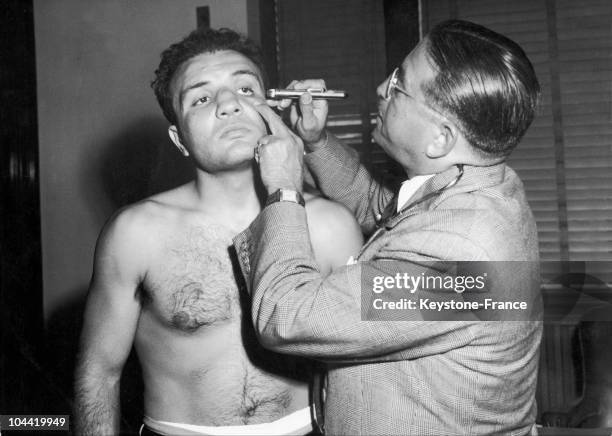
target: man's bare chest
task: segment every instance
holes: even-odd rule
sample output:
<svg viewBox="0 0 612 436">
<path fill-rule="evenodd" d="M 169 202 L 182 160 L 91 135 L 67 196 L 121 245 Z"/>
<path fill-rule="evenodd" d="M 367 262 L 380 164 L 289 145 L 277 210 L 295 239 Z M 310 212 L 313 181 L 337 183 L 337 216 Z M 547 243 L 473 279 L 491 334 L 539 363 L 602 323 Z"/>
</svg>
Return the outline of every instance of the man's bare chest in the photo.
<svg viewBox="0 0 612 436">
<path fill-rule="evenodd" d="M 173 235 L 168 235 L 159 242 L 156 252 L 151 253 L 150 267 L 142 284 L 143 294 L 143 310 L 148 310 L 161 322 L 169 327 L 188 332 L 194 332 L 202 327 L 211 326 L 236 320 L 240 318 L 240 290 L 243 280 L 234 264 L 230 250 L 233 235 L 230 230 L 218 225 L 207 224 L 199 226 L 193 226 Z"/>
</svg>

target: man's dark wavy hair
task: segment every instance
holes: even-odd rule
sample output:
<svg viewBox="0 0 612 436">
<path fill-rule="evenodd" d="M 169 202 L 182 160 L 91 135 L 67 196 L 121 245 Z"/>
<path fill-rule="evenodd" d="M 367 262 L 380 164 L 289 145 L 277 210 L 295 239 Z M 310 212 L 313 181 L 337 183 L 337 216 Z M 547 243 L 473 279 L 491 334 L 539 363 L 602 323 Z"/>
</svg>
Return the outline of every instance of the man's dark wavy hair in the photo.
<svg viewBox="0 0 612 436">
<path fill-rule="evenodd" d="M 172 103 L 171 82 L 176 72 L 184 62 L 200 54 L 209 53 L 225 50 L 230 50 L 240 53 L 252 61 L 258 68 L 262 76 L 262 82 L 266 83 L 265 71 L 262 54 L 258 45 L 249 38 L 230 29 L 224 28 L 219 29 L 199 28 L 177 43 L 173 44 L 162 52 L 159 66 L 155 73 L 155 77 L 151 85 L 164 115 L 171 124 L 176 124 L 177 120 Z"/>
<path fill-rule="evenodd" d="M 455 119 L 459 128 L 473 147 L 490 156 L 508 156 L 519 142 L 534 119 L 540 95 L 540 86 L 531 63 L 519 45 L 506 37 L 474 23 L 458 20 L 448 20 L 437 25 L 427 34 L 426 45 L 428 57 L 437 73 L 436 78 L 423 85 L 423 91 L 433 106 Z"/>
</svg>

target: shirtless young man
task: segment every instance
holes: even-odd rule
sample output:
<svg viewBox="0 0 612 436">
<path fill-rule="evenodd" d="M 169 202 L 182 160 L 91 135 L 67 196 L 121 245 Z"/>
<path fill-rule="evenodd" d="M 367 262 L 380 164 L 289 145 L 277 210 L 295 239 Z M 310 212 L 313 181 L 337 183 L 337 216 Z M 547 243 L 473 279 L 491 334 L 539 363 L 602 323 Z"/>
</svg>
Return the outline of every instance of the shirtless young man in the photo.
<svg viewBox="0 0 612 436">
<path fill-rule="evenodd" d="M 257 47 L 249 40 L 229 30 L 199 30 L 165 50 L 152 87 L 170 124 L 169 132 L 174 144 L 198 167 L 195 181 L 121 209 L 107 224 L 98 239 L 76 373 L 76 428 L 78 434 L 117 434 L 119 430 L 119 382 L 122 369 L 133 343 L 141 363 L 144 382 L 145 434 L 305 434 L 313 429 L 309 410 L 308 373 L 300 379 L 297 360 L 264 350 L 255 340 L 244 292 L 230 249 L 233 237 L 249 225 L 262 208 L 262 199 L 255 184 L 253 155 L 258 139 L 266 134 L 266 125 L 253 106 L 264 102 L 263 70 Z M 310 195 L 306 204 L 314 250 L 322 272 L 344 264 L 361 248 L 362 235 L 351 214 L 340 205 Z"/>
</svg>

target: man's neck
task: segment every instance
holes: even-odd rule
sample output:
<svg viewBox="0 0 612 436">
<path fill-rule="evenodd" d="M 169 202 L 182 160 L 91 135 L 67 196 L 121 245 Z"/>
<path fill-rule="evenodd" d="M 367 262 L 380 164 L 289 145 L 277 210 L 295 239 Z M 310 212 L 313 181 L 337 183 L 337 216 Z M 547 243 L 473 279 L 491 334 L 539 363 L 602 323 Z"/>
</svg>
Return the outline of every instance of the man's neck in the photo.
<svg viewBox="0 0 612 436">
<path fill-rule="evenodd" d="M 197 170 L 197 177 L 195 181 L 195 191 L 199 205 L 210 215 L 218 219 L 229 227 L 243 228 L 254 219 L 261 209 L 261 200 L 256 187 L 254 175 L 251 168 L 241 170 L 237 170 L 212 174 Z"/>
</svg>

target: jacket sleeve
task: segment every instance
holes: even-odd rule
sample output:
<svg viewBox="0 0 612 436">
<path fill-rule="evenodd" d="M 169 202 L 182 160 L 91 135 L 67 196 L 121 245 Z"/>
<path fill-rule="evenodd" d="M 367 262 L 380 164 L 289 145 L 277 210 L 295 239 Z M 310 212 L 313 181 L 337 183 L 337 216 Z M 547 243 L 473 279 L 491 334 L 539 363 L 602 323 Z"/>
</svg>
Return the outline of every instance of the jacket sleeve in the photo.
<svg viewBox="0 0 612 436">
<path fill-rule="evenodd" d="M 283 353 L 305 356 L 327 361 L 352 362 L 402 360 L 443 353 L 470 343 L 479 321 L 424 321 L 419 311 L 414 311 L 408 321 L 380 321 L 364 319 L 362 312 L 362 298 L 371 296 L 371 288 L 362 287 L 364 265 L 360 263 L 341 267 L 323 279 L 313 258 L 304 208 L 296 204 L 279 202 L 266 207 L 249 228 L 235 238 L 234 243 L 242 269 L 252 296 L 252 315 L 256 331 L 262 344 L 268 348 Z M 392 246 L 371 263 L 375 268 L 387 260 L 403 260 L 394 257 L 393 253 L 409 253 L 411 248 Z M 414 275 L 420 275 L 427 268 L 415 261 L 405 263 Z"/>
<path fill-rule="evenodd" d="M 377 181 L 361 163 L 357 151 L 343 144 L 331 133 L 327 131 L 328 137 L 327 145 L 313 152 L 306 154 L 305 162 L 317 186 L 326 196 L 343 204 L 355 215 L 363 231 L 367 235 L 373 232 L 377 215 L 381 215 L 385 207 L 392 199 L 393 191 Z"/>
</svg>

